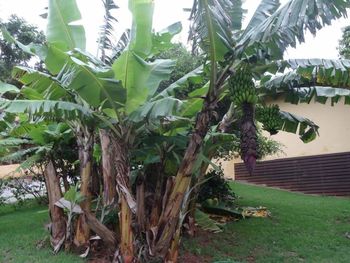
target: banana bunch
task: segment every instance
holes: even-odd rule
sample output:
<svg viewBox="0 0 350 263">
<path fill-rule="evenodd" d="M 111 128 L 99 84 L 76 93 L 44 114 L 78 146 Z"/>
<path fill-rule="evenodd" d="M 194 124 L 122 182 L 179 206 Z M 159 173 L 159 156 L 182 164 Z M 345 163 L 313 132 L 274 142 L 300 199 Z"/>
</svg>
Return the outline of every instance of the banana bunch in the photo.
<svg viewBox="0 0 350 263">
<path fill-rule="evenodd" d="M 283 122 L 280 117 L 280 110 L 278 105 L 272 105 L 270 106 L 269 106 L 258 108 L 256 113 L 258 121 L 262 123 L 263 125 L 263 129 L 267 131 L 272 135 L 277 134 L 280 129 L 282 128 Z"/>
<path fill-rule="evenodd" d="M 256 104 L 258 100 L 254 83 L 252 79 L 252 75 L 250 70 L 248 66 L 244 66 L 240 68 L 236 71 L 236 72 L 229 80 L 229 89 L 231 94 L 231 98 L 234 103 L 238 106 L 242 105 L 244 103 Z"/>
</svg>

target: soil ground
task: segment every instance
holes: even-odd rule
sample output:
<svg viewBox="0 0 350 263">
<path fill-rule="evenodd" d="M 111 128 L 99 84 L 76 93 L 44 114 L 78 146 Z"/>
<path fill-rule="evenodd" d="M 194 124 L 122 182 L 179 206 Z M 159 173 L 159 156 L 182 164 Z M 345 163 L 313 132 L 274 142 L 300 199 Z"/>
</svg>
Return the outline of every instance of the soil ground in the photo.
<svg viewBox="0 0 350 263">
<path fill-rule="evenodd" d="M 13 164 L 9 165 L 4 165 L 0 166 L 0 179 L 8 177 L 16 177 L 23 176 L 23 174 L 21 173 L 14 173 L 14 172 L 18 167 L 20 165 L 16 164 Z"/>
</svg>

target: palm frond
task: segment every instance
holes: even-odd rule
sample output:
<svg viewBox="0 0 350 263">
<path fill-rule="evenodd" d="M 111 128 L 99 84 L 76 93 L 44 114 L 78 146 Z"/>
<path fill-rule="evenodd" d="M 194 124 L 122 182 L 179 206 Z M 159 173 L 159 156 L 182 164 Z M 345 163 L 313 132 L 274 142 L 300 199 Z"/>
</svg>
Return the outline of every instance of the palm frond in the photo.
<svg viewBox="0 0 350 263">
<path fill-rule="evenodd" d="M 244 0 L 231 0 L 232 4 L 230 10 L 229 8 L 228 13 L 231 19 L 231 28 L 238 31 L 242 29 L 242 26 L 245 15 L 247 12 L 247 10 L 242 8 Z"/>
<path fill-rule="evenodd" d="M 315 123 L 308 119 L 288 112 L 282 111 L 280 111 L 280 118 L 281 118 L 283 122 L 282 127 L 282 131 L 284 131 L 292 133 L 296 133 L 298 132 L 300 139 L 305 143 L 307 143 L 315 139 L 318 134 L 318 131 L 319 127 Z"/>
<path fill-rule="evenodd" d="M 61 87 L 55 78 L 50 75 L 31 68 L 26 67 L 22 66 L 18 66 L 13 69 L 12 77 L 22 83 L 25 87 L 20 91 L 26 98 L 31 99 L 42 99 L 44 98 L 50 100 L 57 100 L 64 96 L 65 96 L 69 93 Z"/>
<path fill-rule="evenodd" d="M 14 172 L 26 171 L 27 170 L 31 168 L 37 164 L 38 162 L 42 161 L 42 156 L 39 154 L 36 154 L 29 156 L 26 160 L 20 163 L 20 164 Z"/>
<path fill-rule="evenodd" d="M 10 113 L 27 113 L 31 116 L 36 117 L 40 119 L 61 120 L 74 120 L 78 118 L 86 120 L 93 119 L 93 112 L 89 108 L 70 102 L 61 101 L 41 100 L 10 100 L 0 99 L 0 111 L 4 111 Z"/>
<path fill-rule="evenodd" d="M 27 156 L 38 150 L 40 147 L 37 146 L 26 149 L 20 150 L 19 150 L 13 153 L 11 153 L 5 156 L 0 158 L 0 161 L 3 162 L 17 162 L 24 159 Z"/>
<path fill-rule="evenodd" d="M 350 103 L 350 60 L 315 59 L 291 59 L 293 60 L 279 61 L 269 65 L 264 69 L 276 75 L 266 75 L 261 79 L 260 86 L 262 91 L 270 96 L 282 93 L 286 95 L 286 100 L 292 103 L 305 102 L 309 103 L 314 97 L 317 102 L 325 103 L 330 97 L 332 104 L 337 103 L 341 97 L 345 97 L 345 102 L 346 104 Z"/>
<path fill-rule="evenodd" d="M 114 23 L 118 20 L 112 15 L 111 11 L 115 9 L 118 9 L 118 7 L 114 2 L 114 0 L 102 0 L 103 5 L 105 14 L 104 15 L 104 24 L 100 29 L 99 46 L 99 48 L 101 52 L 101 59 L 104 63 L 106 60 L 106 50 L 108 49 L 112 49 L 113 45 L 113 42 L 111 38 L 113 35 L 114 27 Z"/>
<path fill-rule="evenodd" d="M 114 79 L 114 72 L 108 67 L 101 67 L 95 65 L 89 61 L 85 61 L 71 56 L 72 61 L 64 66 L 56 78 L 59 83 L 66 89 L 76 93 L 92 107 L 99 107 L 105 101 L 105 108 L 108 102 L 108 106 L 116 110 L 124 104 L 126 99 L 126 92 L 123 88 L 120 82 Z M 89 59 L 86 56 L 85 59 Z"/>
<path fill-rule="evenodd" d="M 120 37 L 116 45 L 113 46 L 111 55 L 107 56 L 106 54 L 105 59 L 105 63 L 108 65 L 112 65 L 113 63 L 121 54 L 127 47 L 130 41 L 130 29 L 126 29 Z"/>
<path fill-rule="evenodd" d="M 168 86 L 168 87 L 158 94 L 156 95 L 156 99 L 164 97 L 163 98 L 171 96 L 175 96 L 175 91 L 180 91 L 189 87 L 190 85 L 202 83 L 204 79 L 203 74 L 203 66 L 199 66 L 199 67 L 186 74 L 182 77 L 173 83 Z"/>
<path fill-rule="evenodd" d="M 218 61 L 222 60 L 227 52 L 231 50 L 234 45 L 232 33 L 231 29 L 232 25 L 231 15 L 236 13 L 233 0 L 195 0 L 191 12 L 190 19 L 192 22 L 190 29 L 189 40 L 192 41 L 193 52 L 199 49 L 201 49 L 209 53 L 215 52 Z M 212 52 L 208 52 L 210 48 Z"/>
<path fill-rule="evenodd" d="M 16 147 L 25 144 L 29 144 L 33 143 L 31 141 L 27 139 L 13 138 L 5 138 L 0 140 L 0 146 L 5 147 Z"/>
<path fill-rule="evenodd" d="M 273 54 L 274 58 L 282 58 L 283 53 L 288 46 L 296 47 L 297 41 L 300 43 L 305 41 L 305 31 L 309 31 L 314 34 L 325 25 L 330 25 L 332 20 L 347 16 L 347 10 L 350 6 L 350 2 L 346 0 L 333 1 L 315 0 L 289 0 L 286 4 L 271 15 L 254 28 L 252 28 L 239 39 L 237 45 L 237 55 L 240 56 L 251 49 L 259 49 L 263 48 L 269 54 Z"/>
<path fill-rule="evenodd" d="M 278 0 L 262 0 L 256 10 L 252 17 L 252 18 L 249 23 L 245 29 L 244 34 L 248 33 L 263 22 L 269 17 L 278 9 L 280 5 L 280 1 Z"/>
</svg>

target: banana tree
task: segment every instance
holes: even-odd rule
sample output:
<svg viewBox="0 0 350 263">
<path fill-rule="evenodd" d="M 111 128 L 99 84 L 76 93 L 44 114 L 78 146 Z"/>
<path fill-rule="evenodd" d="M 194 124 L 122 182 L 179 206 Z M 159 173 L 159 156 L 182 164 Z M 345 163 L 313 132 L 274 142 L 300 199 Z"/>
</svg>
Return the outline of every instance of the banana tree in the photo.
<svg viewBox="0 0 350 263">
<path fill-rule="evenodd" d="M 62 116 L 76 134 L 80 150 L 80 158 L 83 195 L 88 196 L 88 183 L 91 171 L 91 156 L 93 128 L 95 121 L 89 117 L 93 116 L 103 120 L 115 134 L 115 139 L 113 143 L 119 151 L 116 157 L 116 169 L 120 184 L 118 188 L 121 195 L 121 221 L 126 220 L 127 224 L 122 224 L 122 233 L 126 233 L 123 227 L 130 227 L 129 207 L 124 197 L 126 193 L 128 201 L 132 200 L 128 183 L 128 155 L 126 151 L 132 134 L 132 123 L 126 120 L 127 116 L 154 94 L 160 82 L 170 74 L 174 63 L 169 60 L 158 60 L 151 62 L 145 61 L 146 57 L 151 57 L 151 52 L 155 53 L 163 45 L 169 45 L 172 36 L 179 32 L 180 24 L 176 24 L 171 27 L 172 31 L 166 30 L 157 34 L 152 33 L 151 21 L 153 9 L 153 5 L 151 1 L 147 3 L 148 14 L 147 19 L 148 26 L 144 27 L 144 22 L 139 19 L 135 22 L 134 30 L 145 37 L 140 43 L 134 40 L 135 46 L 142 47 L 144 41 L 148 41 L 148 49 L 143 52 L 132 47 L 132 41 L 129 47 L 115 64 L 116 68 L 124 63 L 130 63 L 131 67 L 120 70 L 120 75 L 130 75 L 122 88 L 115 76 L 114 72 L 101 61 L 84 52 L 84 32 L 80 26 L 69 25 L 80 17 L 74 1 L 70 3 L 63 1 L 51 1 L 49 6 L 47 35 L 48 45 L 44 47 L 30 45 L 25 46 L 15 40 L 4 30 L 3 33 L 9 41 L 15 42 L 19 46 L 26 51 L 36 54 L 44 61 L 49 74 L 35 71 L 27 68 L 17 68 L 14 72 L 14 77 L 18 78 L 25 86 L 21 93 L 27 100 L 18 100 L 13 101 L 3 100 L 1 108 L 9 112 L 26 112 L 32 115 L 42 115 L 42 117 L 53 118 L 52 113 L 63 110 L 66 115 Z M 88 238 L 88 230 L 83 222 L 79 222 L 77 231 L 76 240 L 78 245 L 85 244 Z M 133 14 L 140 12 L 143 5 L 137 1 L 131 1 Z M 141 91 L 142 84 L 140 80 L 136 81 L 136 76 L 147 83 L 148 90 Z M 169 100 L 175 107 L 178 100 L 164 99 L 162 106 Z M 128 240 L 127 245 L 129 250 L 132 243 L 132 236 L 126 236 Z M 157 115 L 158 117 L 168 114 L 173 108 L 172 107 L 167 111 Z M 155 113 L 158 102 L 153 102 L 152 108 Z M 116 125 L 111 125 L 107 118 L 117 123 Z M 92 109 L 98 109 L 101 115 L 95 113 Z M 87 199 L 84 209 L 89 210 Z M 67 9 L 74 10 L 74 13 L 67 13 Z M 125 250 L 122 244 L 121 251 Z M 151 46 L 153 40 L 156 44 Z M 135 73 L 132 77 L 130 72 Z"/>
<path fill-rule="evenodd" d="M 4 132 L 4 136 L 0 141 L 0 145 L 14 148 L 14 152 L 0 159 L 5 160 L 16 159 L 16 161 L 23 161 L 18 168 L 25 171 L 35 165 L 43 169 L 43 175 L 45 179 L 46 190 L 48 195 L 49 207 L 51 222 L 50 232 L 51 232 L 50 240 L 56 254 L 65 242 L 65 234 L 66 224 L 63 209 L 54 205 L 62 196 L 60 179 L 57 173 L 57 164 L 59 160 L 69 160 L 64 156 L 60 155 L 58 149 L 70 142 L 73 137 L 71 131 L 68 126 L 62 123 L 49 123 L 41 122 L 37 124 L 28 124 L 28 116 L 22 114 L 17 124 L 7 128 Z M 65 156 L 69 153 L 65 151 Z"/>
<path fill-rule="evenodd" d="M 201 95 L 205 97 L 192 103 L 197 111 L 202 107 L 197 117 L 195 128 L 183 160 L 178 171 L 172 192 L 169 198 L 159 226 L 163 233 L 157 233 L 156 244 L 157 252 L 164 255 L 166 253 L 163 249 L 170 246 L 181 206 L 181 203 L 190 184 L 190 176 L 206 133 L 217 102 L 229 86 L 228 93 L 233 97 L 242 95 L 242 99 L 238 98 L 233 100 L 246 114 L 241 126 L 241 133 L 242 143 L 246 149 L 243 150 L 244 158 L 248 164 L 248 168 L 252 169 L 255 163 L 256 155 L 255 127 L 254 122 L 254 104 L 266 94 L 265 89 L 259 89 L 259 83 L 263 87 L 267 71 L 275 69 L 274 74 L 283 69 L 278 64 L 300 67 L 299 74 L 309 66 L 314 68 L 327 67 L 327 62 L 323 60 L 315 60 L 306 64 L 300 63 L 294 64 L 283 61 L 283 54 L 287 47 L 296 45 L 296 41 L 303 42 L 305 29 L 314 33 L 324 25 L 330 24 L 332 20 L 346 15 L 346 9 L 350 6 L 347 1 L 332 2 L 291 0 L 281 7 L 279 1 L 262 1 L 246 28 L 242 29 L 241 19 L 244 12 L 241 7 L 241 1 L 227 1 L 223 0 L 203 1 L 194 1 L 191 15 L 193 22 L 191 36 L 195 44 L 207 54 L 208 58 L 207 70 L 210 71 L 210 83 Z M 292 118 L 286 113 L 281 113 L 279 117 L 283 119 L 285 124 L 293 122 L 297 125 L 281 125 L 286 130 L 295 130 L 299 125 L 302 139 L 306 133 L 308 138 L 317 132 L 317 126 L 305 119 L 297 118 Z M 308 98 L 319 94 L 324 89 L 318 88 L 319 93 L 315 92 L 316 88 L 311 87 L 302 93 L 294 92 L 300 97 L 304 96 Z M 341 91 L 326 92 L 328 96 L 336 98 L 348 94 L 343 84 Z M 347 62 L 342 63 L 338 61 L 334 64 L 341 64 L 342 69 L 348 69 Z M 248 72 L 241 73 L 241 78 L 235 79 L 243 68 L 248 68 Z M 242 90 L 240 95 L 238 90 L 243 85 L 238 81 L 244 81 L 243 77 L 247 77 Z M 344 80 L 348 74 L 348 70 L 343 70 Z M 306 130 L 306 123 L 310 124 L 310 128 Z M 234 83 L 238 88 L 231 87 Z M 225 81 L 231 78 L 231 83 Z M 308 92 L 309 96 L 304 94 Z"/>
<path fill-rule="evenodd" d="M 44 110 L 49 115 L 55 112 L 55 108 L 61 110 L 64 103 L 70 104 L 70 110 L 66 111 L 71 113 L 75 111 L 75 106 L 82 109 L 86 106 L 80 99 L 76 99 L 74 94 L 67 89 L 69 84 L 64 74 L 58 75 L 64 67 L 72 66 L 70 56 L 65 52 L 80 47 L 83 51 L 85 47 L 85 34 L 82 26 L 70 26 L 69 23 L 80 19 L 80 14 L 75 2 L 55 1 L 49 1 L 49 8 L 47 34 L 47 46 L 25 46 L 15 40 L 3 29 L 3 33 L 8 40 L 15 43 L 26 51 L 37 55 L 44 61 L 49 73 L 38 72 L 27 68 L 15 68 L 13 76 L 23 83 L 24 87 L 21 91 L 24 97 L 31 101 L 22 101 L 23 106 L 26 102 L 28 104 L 21 110 L 36 114 L 39 112 L 30 112 Z M 83 194 L 88 198 L 83 205 L 89 211 L 89 182 L 92 171 L 92 158 L 93 136 L 91 124 L 94 123 L 87 118 L 79 118 L 74 112 L 70 118 L 66 120 L 74 131 L 78 140 L 81 177 L 83 178 L 81 186 Z M 83 217 L 80 217 L 75 242 L 81 245 L 86 244 L 89 238 L 89 231 L 86 225 L 83 221 Z M 71 90 L 79 88 L 79 84 L 75 84 Z M 22 102 L 18 100 L 14 102 L 18 104 Z M 63 10 L 71 10 L 74 12 L 68 12 Z M 12 104 L 13 111 L 16 105 Z M 56 106 L 52 105 L 56 102 Z"/>
<path fill-rule="evenodd" d="M 194 42 L 194 48 L 202 50 L 207 59 L 203 66 L 186 75 L 159 94 L 156 93 L 159 83 L 168 77 L 174 65 L 172 60 L 153 60 L 154 54 L 167 47 L 173 35 L 180 31 L 179 23 L 155 35 L 152 31 L 153 0 L 129 0 L 129 8 L 133 16 L 133 22 L 130 34 L 130 42 L 111 67 L 104 61 L 85 53 L 85 35 L 82 27 L 75 22 L 81 17 L 74 1 L 50 0 L 48 17 L 47 46 L 23 45 L 16 43 L 28 52 L 36 54 L 45 62 L 49 74 L 18 68 L 16 74 L 26 86 L 21 93 L 27 100 L 0 100 L 1 111 L 16 113 L 25 112 L 42 118 L 60 117 L 70 124 L 79 139 L 83 155 L 80 162 L 82 166 L 83 193 L 88 196 L 87 188 L 90 168 L 91 137 L 95 132 L 95 126 L 109 131 L 110 140 L 113 145 L 115 182 L 120 201 L 119 208 L 120 243 L 115 258 L 116 262 L 131 262 L 142 258 L 146 261 L 155 258 L 176 262 L 183 217 L 186 211 L 194 171 L 200 164 L 203 146 L 215 116 L 217 106 L 225 96 L 232 96 L 232 104 L 219 129 L 225 130 L 231 123 L 234 111 L 247 113 L 241 126 L 242 152 L 250 168 L 254 165 L 256 157 L 255 126 L 255 104 L 262 101 L 266 96 L 280 92 L 306 100 L 316 96 L 317 98 L 346 96 L 345 86 L 334 89 L 340 82 L 324 82 L 320 76 L 327 75 L 326 79 L 339 79 L 339 71 L 328 76 L 326 61 L 290 62 L 283 60 L 283 53 L 288 46 L 294 46 L 297 40 L 302 41 L 305 28 L 314 33 L 324 25 L 346 14 L 346 10 L 350 5 L 347 1 L 328 2 L 292 0 L 280 8 L 279 1 L 263 0 L 246 28 L 242 29 L 243 11 L 241 1 L 221 0 L 195 0 L 191 14 L 192 23 L 191 38 Z M 317 126 L 307 119 L 280 112 L 278 129 L 294 132 L 298 129 L 302 138 L 313 138 L 310 134 L 317 133 Z M 193 83 L 200 83 L 208 77 L 209 82 L 190 93 L 184 101 L 173 97 L 175 91 Z M 149 206 L 144 194 L 151 186 L 153 177 L 156 183 L 153 192 L 154 201 Z M 79 236 L 79 244 L 85 244 L 90 235 L 85 223 L 79 224 L 84 231 Z M 302 77 L 296 86 L 284 71 L 287 67 L 295 72 L 294 78 Z M 155 135 L 159 142 L 152 148 L 144 139 Z M 136 198 L 131 179 L 136 174 Z M 318 87 L 322 83 L 329 85 L 327 92 Z M 148 151 L 155 153 L 156 161 L 144 152 Z M 278 73 L 287 75 L 279 79 Z M 326 72 L 319 73 L 322 66 Z M 343 69 L 344 81 L 347 73 Z M 341 64 L 347 70 L 346 62 Z M 8 35 L 9 41 L 15 41 Z"/>
</svg>

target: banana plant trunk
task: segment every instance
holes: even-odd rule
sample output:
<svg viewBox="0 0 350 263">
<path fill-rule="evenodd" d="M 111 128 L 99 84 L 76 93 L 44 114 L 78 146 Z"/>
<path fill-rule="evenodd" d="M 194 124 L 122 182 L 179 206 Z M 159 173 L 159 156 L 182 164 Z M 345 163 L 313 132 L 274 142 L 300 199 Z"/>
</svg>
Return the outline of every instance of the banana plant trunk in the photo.
<svg viewBox="0 0 350 263">
<path fill-rule="evenodd" d="M 162 212 L 158 226 L 158 231 L 161 231 L 157 234 L 157 238 L 155 241 L 155 250 L 154 252 L 160 256 L 164 256 L 168 254 L 168 251 L 171 245 L 177 249 L 178 245 L 173 243 L 173 239 L 176 239 L 176 232 L 182 205 L 185 195 L 188 191 L 191 183 L 191 178 L 194 167 L 204 139 L 208 131 L 212 113 L 217 104 L 215 99 L 213 99 L 208 95 L 205 100 L 201 111 L 198 115 L 194 131 L 191 137 L 179 169 L 177 173 L 173 189 L 169 197 L 166 202 L 165 208 Z"/>
<path fill-rule="evenodd" d="M 51 233 L 50 240 L 51 244 L 54 249 L 54 252 L 58 252 L 58 251 L 63 244 L 65 239 L 65 234 L 66 228 L 65 217 L 63 209 L 54 204 L 62 198 L 62 194 L 59 179 L 56 173 L 56 170 L 52 161 L 50 160 L 46 166 L 44 172 L 45 182 L 48 195 L 49 205 L 49 210 L 51 221 Z"/>
<path fill-rule="evenodd" d="M 80 190 L 85 199 L 80 205 L 84 211 L 91 212 L 91 200 L 90 181 L 92 177 L 93 161 L 93 145 L 94 143 L 93 132 L 86 129 L 82 132 L 78 133 L 77 140 L 78 145 L 79 149 L 80 173 L 81 179 L 81 188 Z M 78 247 L 84 247 L 88 244 L 90 236 L 90 229 L 86 221 L 86 219 L 83 215 L 79 215 L 76 228 L 74 240 L 74 244 Z"/>
<path fill-rule="evenodd" d="M 209 166 L 209 162 L 202 162 L 199 172 L 198 177 L 194 179 L 191 185 L 193 188 L 189 204 L 188 212 L 186 220 L 188 227 L 188 234 L 194 237 L 195 229 L 195 217 L 196 205 L 201 186 L 204 179 Z M 229 130 L 235 118 L 235 108 L 232 102 L 227 112 L 223 117 L 217 128 L 217 132 L 225 133 Z M 215 151 L 211 151 L 205 154 L 210 161 L 215 155 Z M 215 140 L 211 143 L 216 144 Z"/>
<path fill-rule="evenodd" d="M 125 142 L 118 138 L 113 140 L 114 145 L 115 149 L 115 157 L 114 162 L 116 174 L 116 187 L 119 197 L 120 212 L 119 213 L 120 237 L 120 245 L 118 253 L 121 257 L 118 262 L 129 263 L 133 262 L 134 258 L 134 248 L 133 243 L 134 239 L 133 234 L 132 223 L 133 215 L 136 211 L 136 202 L 133 197 L 131 193 L 131 189 L 129 180 L 130 176 L 130 170 L 129 155 L 128 146 Z"/>
<path fill-rule="evenodd" d="M 195 216 L 197 201 L 198 196 L 201 188 L 201 184 L 205 178 L 206 171 L 208 170 L 209 164 L 208 162 L 202 162 L 199 173 L 198 177 L 193 179 L 191 185 L 193 188 L 192 193 L 191 191 L 191 196 L 188 207 L 188 213 L 186 217 L 187 228 L 187 232 L 190 236 L 194 236 L 195 234 Z M 210 160 L 212 159 L 212 155 L 208 156 L 209 161 Z"/>
<path fill-rule="evenodd" d="M 107 130 L 101 129 L 99 132 L 101 144 L 102 156 L 103 183 L 103 197 L 104 205 L 109 205 L 116 201 L 116 179 L 115 175 L 113 162 L 115 157 L 115 152 L 114 145 L 111 140 L 111 138 Z"/>
<path fill-rule="evenodd" d="M 258 154 L 257 153 L 257 129 L 255 123 L 255 106 L 250 103 L 243 103 L 242 108 L 243 116 L 241 120 L 240 127 L 240 136 L 241 152 L 242 158 L 248 171 L 251 176 L 255 168 Z"/>
</svg>

